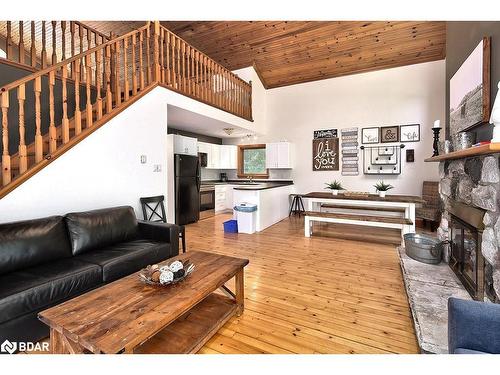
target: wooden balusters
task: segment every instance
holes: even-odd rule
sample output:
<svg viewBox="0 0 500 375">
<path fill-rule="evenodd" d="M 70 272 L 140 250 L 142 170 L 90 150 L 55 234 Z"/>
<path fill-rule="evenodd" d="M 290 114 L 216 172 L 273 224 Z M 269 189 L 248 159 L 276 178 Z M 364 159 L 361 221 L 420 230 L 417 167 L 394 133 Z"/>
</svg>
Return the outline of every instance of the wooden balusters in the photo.
<svg viewBox="0 0 500 375">
<path fill-rule="evenodd" d="M 160 34 L 159 39 L 160 37 L 159 47 L 160 51 L 159 52 L 159 56 L 160 74 L 159 81 L 163 83 L 165 82 L 165 74 L 164 53 L 164 30 L 162 27 L 160 30 Z"/>
<path fill-rule="evenodd" d="M 191 65 L 191 49 L 189 45 L 186 45 L 185 53 L 186 67 L 186 90 L 188 94 L 192 94 L 191 87 L 191 76 L 192 72 Z"/>
<path fill-rule="evenodd" d="M 186 92 L 186 46 L 184 42 L 180 40 L 181 44 L 181 51 L 182 67 L 181 76 L 182 84 L 181 86 L 183 91 Z"/>
<path fill-rule="evenodd" d="M 127 101 L 129 98 L 129 88 L 128 71 L 129 67 L 127 62 L 128 46 L 128 42 L 126 37 L 123 41 L 123 71 L 124 91 L 124 101 Z"/>
<path fill-rule="evenodd" d="M 2 156 L 2 177 L 3 185 L 5 185 L 11 181 L 11 163 L 9 151 L 9 143 L 8 120 L 9 98 L 9 91 L 1 93 L 2 126 L 2 145 L 3 149 Z"/>
<path fill-rule="evenodd" d="M 74 86 L 75 90 L 74 94 L 75 100 L 75 107 L 74 118 L 75 134 L 77 135 L 81 133 L 82 129 L 82 122 L 80 106 L 80 80 L 81 72 L 80 74 L 81 66 L 81 59 L 76 59 L 73 64 L 74 74 L 74 81 L 75 79 Z"/>
<path fill-rule="evenodd" d="M 86 86 L 86 128 L 92 127 L 93 123 L 93 110 L 91 101 L 91 97 L 92 93 L 91 90 L 92 76 L 92 72 L 91 55 L 89 54 L 85 56 Z"/>
<path fill-rule="evenodd" d="M 33 21 L 31 21 L 31 39 L 30 58 L 31 66 L 34 67 L 36 67 L 37 63 L 36 61 L 37 57 L 36 53 L 35 34 L 35 22 Z"/>
<path fill-rule="evenodd" d="M 25 122 L 24 105 L 26 97 L 25 90 L 25 84 L 23 84 L 18 87 L 17 94 L 18 99 L 19 133 L 19 147 L 18 151 L 19 159 L 19 173 L 22 174 L 28 169 L 27 151 L 25 139 Z"/>
<path fill-rule="evenodd" d="M 118 73 L 119 71 L 120 73 L 120 41 L 118 41 L 114 43 L 115 58 L 115 88 L 114 92 L 115 96 L 115 106 L 119 106 L 121 103 L 121 90 L 120 77 Z"/>
<path fill-rule="evenodd" d="M 61 48 L 62 50 L 61 61 L 64 61 L 66 58 L 66 21 L 61 21 L 61 26 L 60 24 L 61 30 Z"/>
<path fill-rule="evenodd" d="M 132 94 L 134 97 L 137 93 L 137 81 L 136 60 L 136 34 L 133 34 L 131 38 L 132 48 L 131 54 L 132 66 Z"/>
<path fill-rule="evenodd" d="M 173 87 L 177 89 L 178 88 L 177 83 L 177 71 L 178 67 L 177 52 L 177 40 L 174 35 L 171 35 L 171 46 L 172 66 L 172 79 Z"/>
<path fill-rule="evenodd" d="M 71 55 L 72 57 L 75 56 L 75 23 L 74 21 L 70 21 L 70 43 Z M 74 75 L 72 71 L 72 76 L 74 80 Z"/>
<path fill-rule="evenodd" d="M 142 30 L 139 34 L 139 78 L 140 88 L 141 92 L 144 89 L 145 85 L 144 78 L 143 57 L 143 47 L 144 39 L 143 32 Z"/>
<path fill-rule="evenodd" d="M 49 152 L 52 153 L 56 151 L 57 147 L 57 132 L 55 124 L 55 108 L 54 95 L 55 75 L 55 71 L 53 70 L 49 72 L 49 119 L 50 119 L 49 126 Z"/>
<path fill-rule="evenodd" d="M 41 90 L 41 76 L 35 78 L 34 84 L 35 104 L 35 163 L 42 161 L 43 157 L 43 139 L 41 131 L 41 106 L 40 102 Z"/>
<path fill-rule="evenodd" d="M 25 56 L 24 37 L 24 26 L 23 21 L 19 21 L 19 36 L 18 51 L 18 55 L 19 63 L 24 64 L 25 60 Z"/>
<path fill-rule="evenodd" d="M 106 88 L 106 113 L 108 114 L 111 112 L 112 108 L 112 100 L 111 77 L 111 47 L 112 46 L 108 45 L 105 50 L 105 66 Z"/>
<path fill-rule="evenodd" d="M 165 44 L 166 60 L 166 83 L 171 86 L 171 66 L 170 57 L 171 59 L 170 50 L 170 33 L 167 31 L 165 31 L 165 40 L 166 46 Z"/>
<path fill-rule="evenodd" d="M 102 49 L 100 49 L 96 51 L 96 75 L 95 73 L 96 80 L 96 96 L 97 112 L 97 116 L 96 120 L 100 120 L 102 118 L 103 114 L 103 106 L 101 96 L 101 77 L 102 77 L 101 73 L 102 53 Z"/>
<path fill-rule="evenodd" d="M 42 69 L 46 68 L 47 66 L 47 58 L 46 39 L 46 22 L 44 21 L 42 21 L 42 31 L 41 29 L 42 35 L 42 41 L 41 60 L 41 65 Z"/>
<path fill-rule="evenodd" d="M 154 23 L 153 32 L 153 49 L 154 47 L 153 53 L 154 63 L 153 70 L 154 74 L 153 78 L 156 82 L 160 81 L 160 71 L 159 50 L 159 42 L 160 26 L 159 21 L 155 21 Z"/>
<path fill-rule="evenodd" d="M 67 82 L 68 74 L 67 67 L 63 65 L 62 70 L 62 107 L 63 111 L 62 120 L 62 140 L 64 144 L 68 143 L 70 135 L 69 130 L 69 123 L 67 105 Z"/>
<path fill-rule="evenodd" d="M 148 26 L 146 30 L 146 75 L 146 79 L 148 86 L 151 82 L 151 65 L 150 46 L 150 42 L 151 44 L 150 37 L 150 27 Z"/>
<path fill-rule="evenodd" d="M 52 65 L 58 64 L 57 63 L 57 49 L 56 51 L 57 44 L 56 33 L 57 21 L 52 21 Z"/>
<path fill-rule="evenodd" d="M 8 59 L 12 59 L 12 44 L 13 46 L 12 37 L 12 26 L 11 21 L 7 21 L 7 27 L 6 46 L 6 58 Z"/>
</svg>

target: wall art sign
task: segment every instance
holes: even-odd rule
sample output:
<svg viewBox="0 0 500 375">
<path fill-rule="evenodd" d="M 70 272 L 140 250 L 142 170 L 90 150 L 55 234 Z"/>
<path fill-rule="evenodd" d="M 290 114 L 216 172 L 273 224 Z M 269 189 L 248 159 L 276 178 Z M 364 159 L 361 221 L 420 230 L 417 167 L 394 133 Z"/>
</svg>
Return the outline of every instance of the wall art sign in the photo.
<svg viewBox="0 0 500 375">
<path fill-rule="evenodd" d="M 338 136 L 338 133 L 337 129 L 326 129 L 324 130 L 315 130 L 314 133 L 314 139 L 323 138 L 334 138 Z"/>
<path fill-rule="evenodd" d="M 313 171 L 339 171 L 339 138 L 320 138 L 313 140 L 313 156 L 312 165 Z"/>
<path fill-rule="evenodd" d="M 371 127 L 367 128 L 362 128 L 362 143 L 365 144 L 373 144 L 380 143 L 380 128 L 378 127 Z"/>
<path fill-rule="evenodd" d="M 449 108 L 450 130 L 451 135 L 456 134 L 461 131 L 467 130 L 476 125 L 489 120 L 490 110 L 490 38 L 484 38 L 476 47 L 463 63 L 450 80 L 450 95 Z"/>
<path fill-rule="evenodd" d="M 384 127 L 381 127 L 381 143 L 398 142 L 399 140 L 399 126 L 388 126 Z"/>
<path fill-rule="evenodd" d="M 400 141 L 403 142 L 416 142 L 420 141 L 420 125 L 418 124 L 412 124 L 410 125 L 401 125 L 400 128 Z"/>
<path fill-rule="evenodd" d="M 358 128 L 346 128 L 341 130 L 341 134 L 342 160 L 342 175 L 359 175 L 358 166 Z"/>
</svg>

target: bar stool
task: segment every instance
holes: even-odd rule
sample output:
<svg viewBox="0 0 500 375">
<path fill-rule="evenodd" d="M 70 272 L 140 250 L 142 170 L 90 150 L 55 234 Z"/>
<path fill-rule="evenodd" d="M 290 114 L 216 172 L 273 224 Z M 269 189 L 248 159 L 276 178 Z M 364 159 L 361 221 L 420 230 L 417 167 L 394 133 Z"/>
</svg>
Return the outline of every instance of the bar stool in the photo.
<svg viewBox="0 0 500 375">
<path fill-rule="evenodd" d="M 144 220 L 148 221 L 157 222 L 167 222 L 164 204 L 164 196 L 163 195 L 159 196 L 147 197 L 139 198 L 142 206 Z M 181 240 L 183 253 L 187 252 L 186 251 L 185 232 L 185 228 L 182 224 L 179 227 L 179 237 Z"/>
<path fill-rule="evenodd" d="M 299 194 L 289 194 L 292 198 L 292 202 L 290 207 L 289 216 L 293 215 L 298 214 L 300 218 L 301 213 L 305 213 L 305 209 L 303 203 L 302 196 Z"/>
</svg>

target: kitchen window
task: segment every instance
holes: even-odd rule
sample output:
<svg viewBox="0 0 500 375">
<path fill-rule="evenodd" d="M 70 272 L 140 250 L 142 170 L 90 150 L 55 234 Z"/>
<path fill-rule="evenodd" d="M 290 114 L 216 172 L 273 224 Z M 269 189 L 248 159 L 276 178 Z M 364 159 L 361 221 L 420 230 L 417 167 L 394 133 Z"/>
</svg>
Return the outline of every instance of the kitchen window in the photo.
<svg viewBox="0 0 500 375">
<path fill-rule="evenodd" d="M 239 146 L 238 151 L 238 177 L 242 178 L 243 177 L 266 178 L 269 176 L 268 171 L 266 167 L 266 144 L 255 144 L 253 145 L 245 145 Z"/>
</svg>

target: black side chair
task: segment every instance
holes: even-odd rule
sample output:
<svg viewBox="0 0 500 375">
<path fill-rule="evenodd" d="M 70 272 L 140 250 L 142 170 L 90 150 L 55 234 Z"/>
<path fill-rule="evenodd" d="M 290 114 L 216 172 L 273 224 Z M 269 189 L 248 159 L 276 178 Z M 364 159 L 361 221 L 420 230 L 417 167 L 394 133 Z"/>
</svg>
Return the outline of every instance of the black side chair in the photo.
<svg viewBox="0 0 500 375">
<path fill-rule="evenodd" d="M 299 194 L 291 194 L 292 198 L 293 196 L 292 202 L 290 207 L 289 216 L 293 215 L 298 214 L 299 216 L 304 213 L 305 215 L 305 210 L 302 198 L 303 197 Z"/>
<path fill-rule="evenodd" d="M 157 222 L 167 222 L 164 204 L 164 195 L 148 197 L 139 198 L 142 206 L 144 220 L 148 221 Z M 182 243 L 182 250 L 184 254 L 186 252 L 185 233 L 185 228 L 182 224 L 179 228 L 179 237 Z"/>
</svg>

